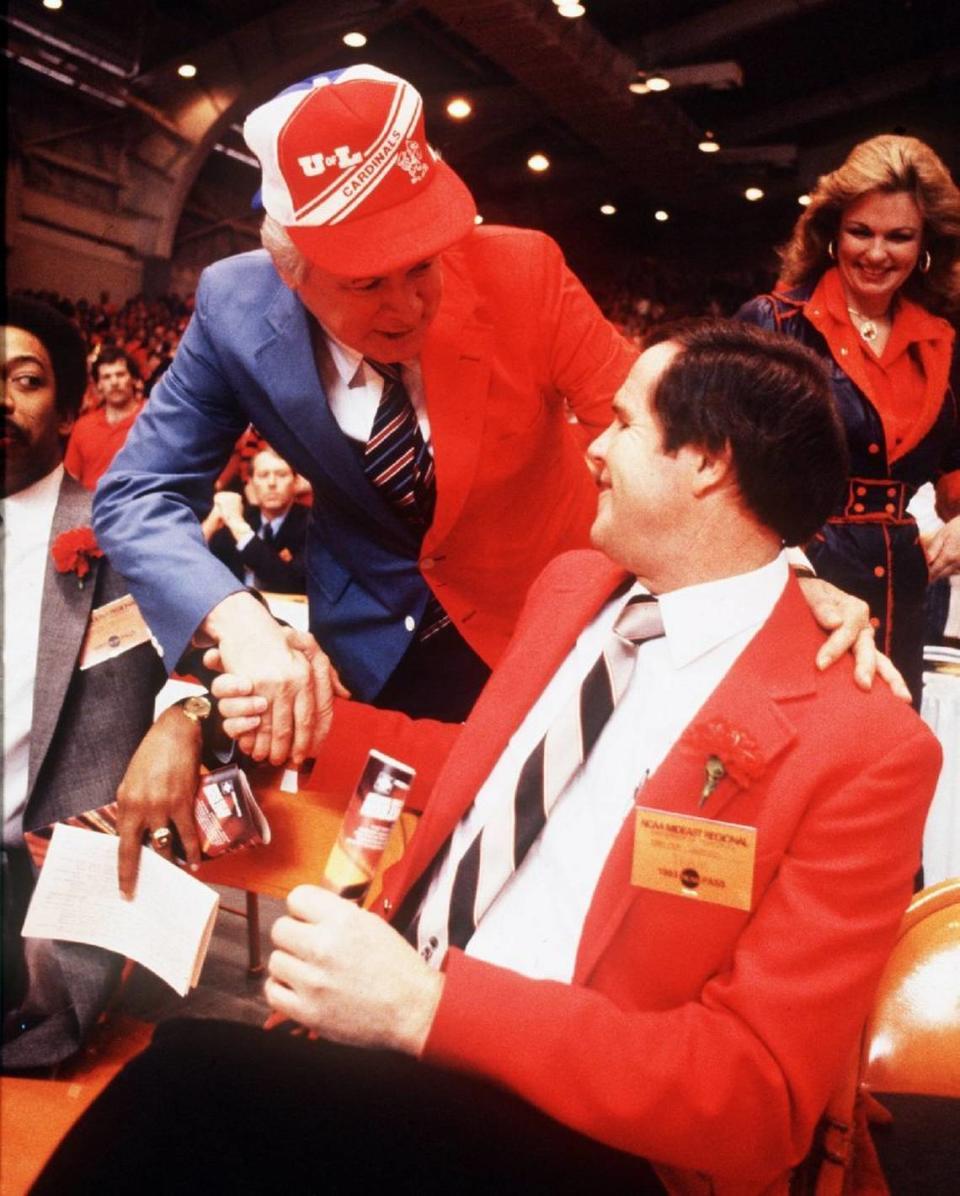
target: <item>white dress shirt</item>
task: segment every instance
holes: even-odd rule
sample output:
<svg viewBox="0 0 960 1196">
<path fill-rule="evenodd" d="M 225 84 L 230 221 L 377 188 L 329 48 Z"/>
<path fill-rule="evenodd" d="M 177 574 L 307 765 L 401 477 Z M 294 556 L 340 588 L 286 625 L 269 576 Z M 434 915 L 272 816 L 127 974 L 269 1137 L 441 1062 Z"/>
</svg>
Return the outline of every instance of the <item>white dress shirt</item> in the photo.
<svg viewBox="0 0 960 1196">
<path fill-rule="evenodd" d="M 270 527 L 273 539 L 278 535 L 289 512 L 289 508 L 284 513 L 272 519 L 267 519 L 261 514 L 261 525 L 256 531 L 252 529 L 236 541 L 236 549 L 240 554 L 254 538 L 265 539 L 265 528 Z M 254 571 L 245 566 L 243 581 L 247 587 L 258 587 L 258 582 Z"/>
<path fill-rule="evenodd" d="M 30 739 L 43 591 L 52 524 L 64 471 L 60 464 L 49 474 L 25 489 L 2 500 L 3 536 L 3 732 L 4 748 L 3 801 L 3 842 L 13 845 L 22 843 L 22 819 L 27 797 Z"/>
<path fill-rule="evenodd" d="M 364 359 L 362 354 L 339 341 L 321 326 L 328 353 L 319 355 L 319 371 L 332 414 L 343 432 L 351 439 L 365 443 L 369 440 L 384 384 L 383 376 Z M 423 439 L 427 447 L 432 444 L 419 359 L 402 362 L 402 378 L 417 417 Z"/>
<path fill-rule="evenodd" d="M 630 813 L 645 778 L 654 771 L 771 612 L 786 583 L 789 568 L 784 553 L 756 571 L 669 592 L 659 598 L 666 636 L 640 645 L 632 678 L 588 759 L 560 795 L 543 830 L 522 863 L 483 916 L 465 952 L 534 978 L 571 981 L 584 920 L 604 865 L 625 818 Z M 608 603 L 584 631 L 514 735 L 454 833 L 451 848 L 425 896 L 420 920 L 429 925 L 429 908 L 446 911 L 457 865 L 498 804 L 512 799 L 521 766 L 595 663 L 629 594 L 646 592 L 638 582 L 629 592 Z M 434 956 L 429 963 L 438 967 L 442 960 Z"/>
</svg>

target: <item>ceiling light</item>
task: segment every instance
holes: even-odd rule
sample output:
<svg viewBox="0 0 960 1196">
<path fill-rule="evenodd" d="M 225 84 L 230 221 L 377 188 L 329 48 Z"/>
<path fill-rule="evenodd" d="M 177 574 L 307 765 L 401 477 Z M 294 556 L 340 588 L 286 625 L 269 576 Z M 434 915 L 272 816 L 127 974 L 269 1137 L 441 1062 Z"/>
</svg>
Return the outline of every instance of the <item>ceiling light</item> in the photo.
<svg viewBox="0 0 960 1196">
<path fill-rule="evenodd" d="M 702 139 L 698 144 L 698 149 L 704 153 L 714 153 L 719 151 L 720 147 L 711 131 L 707 131 Z"/>
<path fill-rule="evenodd" d="M 557 5 L 557 11 L 560 16 L 571 19 L 582 17 L 586 11 L 585 7 L 580 3 L 562 3 Z"/>
<path fill-rule="evenodd" d="M 472 105 L 465 97 L 458 96 L 450 100 L 446 106 L 447 113 L 452 119 L 459 120 L 465 119 L 471 115 L 473 110 Z"/>
<path fill-rule="evenodd" d="M 804 193 L 799 196 L 797 201 L 800 205 L 804 207 L 808 206 L 811 202 L 811 195 Z"/>
<path fill-rule="evenodd" d="M 669 214 L 666 210 L 660 209 L 654 212 L 654 219 L 659 222 L 665 222 L 669 220 Z"/>
<path fill-rule="evenodd" d="M 648 94 L 650 89 L 647 83 L 645 74 L 639 72 L 637 78 L 632 81 L 628 86 L 628 90 L 634 94 L 641 95 Z"/>
<path fill-rule="evenodd" d="M 479 225 L 483 223 L 484 219 L 483 215 L 478 212 L 474 217 L 474 224 Z"/>
<path fill-rule="evenodd" d="M 600 212 L 606 216 L 611 216 L 616 214 L 617 209 L 613 204 L 605 203 L 600 206 Z"/>
<path fill-rule="evenodd" d="M 362 32 L 356 31 L 352 31 L 344 34 L 342 40 L 344 44 L 352 48 L 363 48 L 367 43 L 367 38 Z"/>
<path fill-rule="evenodd" d="M 668 90 L 671 86 L 670 80 L 657 72 L 648 76 L 646 80 L 646 85 L 650 91 L 661 92 Z"/>
<path fill-rule="evenodd" d="M 530 170 L 538 173 L 546 171 L 550 166 L 550 160 L 542 153 L 537 152 L 531 155 L 527 161 L 527 165 Z"/>
<path fill-rule="evenodd" d="M 188 63 L 183 63 L 178 67 L 177 72 L 179 76 L 185 79 L 190 79 L 195 77 L 197 73 L 197 68 L 194 64 Z"/>
<path fill-rule="evenodd" d="M 47 9 L 56 11 L 62 9 L 62 0 L 43 0 L 43 6 Z"/>
<path fill-rule="evenodd" d="M 744 196 L 748 201 L 755 202 L 764 198 L 764 192 L 761 188 L 754 186 L 749 186 L 744 192 Z"/>
</svg>

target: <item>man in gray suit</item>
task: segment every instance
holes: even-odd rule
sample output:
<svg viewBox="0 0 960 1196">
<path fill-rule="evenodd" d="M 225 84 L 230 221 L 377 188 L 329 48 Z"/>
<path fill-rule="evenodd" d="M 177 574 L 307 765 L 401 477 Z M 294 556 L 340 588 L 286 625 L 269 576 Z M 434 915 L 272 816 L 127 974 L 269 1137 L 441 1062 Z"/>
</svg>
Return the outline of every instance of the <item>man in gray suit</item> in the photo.
<svg viewBox="0 0 960 1196">
<path fill-rule="evenodd" d="M 8 303 L 4 333 L 4 467 L 3 534 L 4 562 L 3 984 L 3 1070 L 48 1066 L 72 1055 L 94 1023 L 116 981 L 121 959 L 89 945 L 22 940 L 19 932 L 33 885 L 33 873 L 22 833 L 121 797 L 121 824 L 138 855 L 141 834 L 176 824 L 192 863 L 200 859 L 191 814 L 200 754 L 201 727 L 174 707 L 152 726 L 155 696 L 166 673 L 149 640 L 90 668 L 80 669 L 81 646 L 91 613 L 128 592 L 89 538 L 87 550 L 53 556 L 50 550 L 88 539 L 91 496 L 62 470 L 63 442 L 75 418 L 86 381 L 85 348 L 79 331 L 53 308 L 17 297 Z"/>
</svg>

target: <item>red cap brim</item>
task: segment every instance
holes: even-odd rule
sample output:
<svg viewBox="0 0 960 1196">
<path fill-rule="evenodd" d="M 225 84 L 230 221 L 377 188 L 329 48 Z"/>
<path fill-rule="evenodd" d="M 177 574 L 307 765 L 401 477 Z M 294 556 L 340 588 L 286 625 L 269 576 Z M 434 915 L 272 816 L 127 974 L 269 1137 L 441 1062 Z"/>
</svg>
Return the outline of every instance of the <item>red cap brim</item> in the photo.
<svg viewBox="0 0 960 1196">
<path fill-rule="evenodd" d="M 463 238 L 474 226 L 476 207 L 470 191 L 456 173 L 443 162 L 436 162 L 428 185 L 408 202 L 364 217 L 352 218 L 335 225 L 286 227 L 290 238 L 307 259 L 322 269 L 344 277 L 360 278 L 379 276 L 432 257 Z"/>
</svg>

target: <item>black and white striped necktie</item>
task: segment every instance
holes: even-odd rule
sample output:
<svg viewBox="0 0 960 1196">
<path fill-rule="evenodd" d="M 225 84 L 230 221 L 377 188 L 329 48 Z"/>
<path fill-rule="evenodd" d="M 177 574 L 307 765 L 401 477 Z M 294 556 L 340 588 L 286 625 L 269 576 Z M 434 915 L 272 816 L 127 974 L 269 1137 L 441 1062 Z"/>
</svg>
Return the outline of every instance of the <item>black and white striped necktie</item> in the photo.
<svg viewBox="0 0 960 1196">
<path fill-rule="evenodd" d="M 658 602 L 652 595 L 633 595 L 621 612 L 600 655 L 523 764 L 511 799 L 494 810 L 458 863 L 447 908 L 432 908 L 429 900 L 406 934 L 426 958 L 451 946 L 464 947 L 488 908 L 520 865 L 544 827 L 556 801 L 594 747 L 632 675 L 639 645 L 664 634 Z"/>
</svg>

